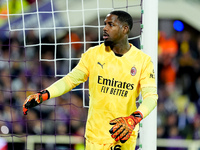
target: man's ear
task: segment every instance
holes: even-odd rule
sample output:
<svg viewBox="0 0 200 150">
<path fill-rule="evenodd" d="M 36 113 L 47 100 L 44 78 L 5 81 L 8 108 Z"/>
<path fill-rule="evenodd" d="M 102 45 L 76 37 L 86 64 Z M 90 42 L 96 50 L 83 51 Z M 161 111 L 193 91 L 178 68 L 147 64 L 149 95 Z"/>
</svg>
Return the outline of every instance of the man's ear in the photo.
<svg viewBox="0 0 200 150">
<path fill-rule="evenodd" d="M 124 34 L 128 34 L 129 32 L 129 26 L 128 25 L 124 25 L 123 28 L 123 30 Z"/>
</svg>

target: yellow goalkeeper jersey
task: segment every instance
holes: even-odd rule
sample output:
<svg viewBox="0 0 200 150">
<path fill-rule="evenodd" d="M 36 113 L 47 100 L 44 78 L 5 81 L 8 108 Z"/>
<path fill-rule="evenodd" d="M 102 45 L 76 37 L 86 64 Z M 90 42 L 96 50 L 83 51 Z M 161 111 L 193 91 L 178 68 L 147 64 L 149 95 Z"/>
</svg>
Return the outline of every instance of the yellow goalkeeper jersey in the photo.
<svg viewBox="0 0 200 150">
<path fill-rule="evenodd" d="M 114 119 L 118 117 L 123 117 L 128 116 L 133 113 L 137 109 L 136 104 L 136 99 L 139 95 L 141 88 L 146 87 L 156 87 L 155 77 L 154 72 L 154 67 L 150 57 L 132 45 L 130 50 L 121 57 L 116 56 L 109 46 L 105 48 L 104 44 L 102 44 L 91 48 L 83 54 L 81 59 L 76 68 L 84 72 L 89 78 L 89 93 L 90 97 L 88 117 L 86 127 L 86 131 L 85 136 L 91 141 L 99 143 L 112 143 L 113 141 L 109 132 L 111 125 L 109 125 L 110 120 Z M 139 127 L 138 128 L 138 124 L 134 131 L 137 131 Z"/>
</svg>

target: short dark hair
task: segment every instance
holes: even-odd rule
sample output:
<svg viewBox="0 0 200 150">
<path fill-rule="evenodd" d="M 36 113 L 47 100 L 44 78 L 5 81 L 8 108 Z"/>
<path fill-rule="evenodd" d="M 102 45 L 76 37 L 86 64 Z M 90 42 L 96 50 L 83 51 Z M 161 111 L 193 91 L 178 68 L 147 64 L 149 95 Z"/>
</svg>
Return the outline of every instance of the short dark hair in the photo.
<svg viewBox="0 0 200 150">
<path fill-rule="evenodd" d="M 130 14 L 124 11 L 119 10 L 115 10 L 115 11 L 110 12 L 110 14 L 118 16 L 118 20 L 123 23 L 124 22 L 126 22 L 128 24 L 130 31 L 132 28 L 133 24 L 133 20 Z"/>
</svg>

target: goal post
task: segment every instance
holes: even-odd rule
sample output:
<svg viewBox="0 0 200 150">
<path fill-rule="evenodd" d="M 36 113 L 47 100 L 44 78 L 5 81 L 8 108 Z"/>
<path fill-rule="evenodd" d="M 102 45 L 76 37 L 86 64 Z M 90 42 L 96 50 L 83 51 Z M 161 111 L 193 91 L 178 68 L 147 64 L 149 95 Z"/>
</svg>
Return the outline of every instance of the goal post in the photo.
<svg viewBox="0 0 200 150">
<path fill-rule="evenodd" d="M 156 81 L 157 83 L 157 61 L 158 41 L 158 0 L 144 0 L 143 3 L 143 21 L 142 19 L 143 25 L 143 30 L 141 36 L 142 36 L 141 41 L 143 49 L 142 50 L 151 57 L 154 64 Z M 146 118 L 142 120 L 142 124 L 141 125 L 142 127 L 140 131 L 140 137 L 141 149 L 146 150 L 156 150 L 157 148 L 157 122 L 157 106 Z"/>
</svg>

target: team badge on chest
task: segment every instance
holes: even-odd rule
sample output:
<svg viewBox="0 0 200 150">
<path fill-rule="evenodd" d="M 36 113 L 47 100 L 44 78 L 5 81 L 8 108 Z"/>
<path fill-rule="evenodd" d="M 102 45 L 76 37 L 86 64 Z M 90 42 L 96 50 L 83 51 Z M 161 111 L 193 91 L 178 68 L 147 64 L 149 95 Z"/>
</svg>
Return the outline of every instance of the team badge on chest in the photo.
<svg viewBox="0 0 200 150">
<path fill-rule="evenodd" d="M 132 76 L 135 76 L 137 72 L 136 68 L 134 67 L 132 67 L 130 72 Z"/>
</svg>

